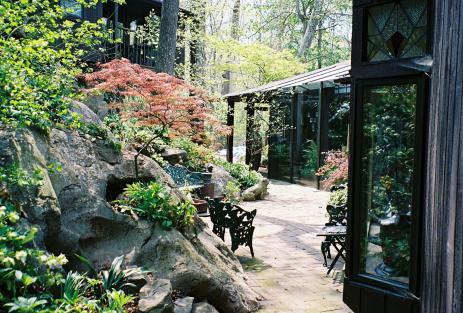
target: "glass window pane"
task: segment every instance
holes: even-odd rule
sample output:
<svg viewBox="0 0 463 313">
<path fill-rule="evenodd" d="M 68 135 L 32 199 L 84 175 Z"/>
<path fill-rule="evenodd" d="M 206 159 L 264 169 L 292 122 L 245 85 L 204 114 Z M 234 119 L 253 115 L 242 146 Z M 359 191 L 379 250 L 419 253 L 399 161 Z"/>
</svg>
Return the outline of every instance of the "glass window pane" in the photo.
<svg viewBox="0 0 463 313">
<path fill-rule="evenodd" d="M 81 18 L 83 17 L 83 14 L 82 5 L 80 4 L 75 0 L 60 0 L 60 5 L 65 9 L 67 14 Z"/>
<path fill-rule="evenodd" d="M 368 9 L 367 38 L 367 61 L 373 62 L 399 58 L 419 57 L 426 55 L 427 49 L 427 38 L 426 34 L 427 28 L 427 0 L 407 0 L 375 6 Z"/>
<path fill-rule="evenodd" d="M 411 232 L 412 200 L 415 147 L 415 123 L 417 96 L 417 84 L 402 84 L 398 85 L 377 86 L 365 88 L 363 104 L 362 172 L 361 190 L 362 206 L 366 211 L 366 223 L 364 230 L 365 235 L 362 240 L 361 271 L 384 279 L 397 281 L 408 284 L 409 280 L 411 250 L 410 246 Z"/>
</svg>

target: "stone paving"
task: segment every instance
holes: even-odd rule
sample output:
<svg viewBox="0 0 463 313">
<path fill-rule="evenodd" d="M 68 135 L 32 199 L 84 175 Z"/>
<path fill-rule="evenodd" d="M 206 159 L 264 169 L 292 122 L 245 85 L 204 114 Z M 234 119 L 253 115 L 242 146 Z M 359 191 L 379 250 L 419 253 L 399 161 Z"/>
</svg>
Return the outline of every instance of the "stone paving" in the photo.
<svg viewBox="0 0 463 313">
<path fill-rule="evenodd" d="M 240 247 L 236 252 L 247 273 L 249 285 L 263 297 L 262 308 L 258 313 L 319 313 L 323 312 L 338 313 L 352 312 L 342 301 L 342 278 L 343 261 L 339 261 L 335 271 L 326 277 L 327 269 L 322 266 L 323 260 L 320 250 L 321 237 L 316 236 L 327 220 L 325 208 L 329 194 L 312 188 L 276 181 L 272 181 L 270 187 L 270 194 L 266 200 L 254 202 L 245 202 L 242 206 L 247 209 L 257 209 L 257 215 L 254 221 L 256 228 L 254 235 L 254 249 L 256 258 L 252 260 L 248 247 Z"/>
</svg>

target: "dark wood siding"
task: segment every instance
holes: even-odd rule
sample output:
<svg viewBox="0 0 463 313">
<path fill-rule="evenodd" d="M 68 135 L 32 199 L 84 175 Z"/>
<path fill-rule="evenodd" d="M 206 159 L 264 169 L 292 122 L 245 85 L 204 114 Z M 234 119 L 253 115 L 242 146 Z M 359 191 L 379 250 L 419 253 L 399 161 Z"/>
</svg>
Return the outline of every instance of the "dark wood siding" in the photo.
<svg viewBox="0 0 463 313">
<path fill-rule="evenodd" d="M 86 21 L 87 20 L 91 22 L 95 22 L 98 21 L 102 16 L 103 18 L 103 5 L 100 1 L 97 5 L 97 6 L 90 8 L 84 8 L 83 17 Z"/>
<path fill-rule="evenodd" d="M 429 117 L 428 156 L 426 190 L 426 211 L 424 215 L 425 226 L 424 231 L 424 266 L 422 274 L 422 288 L 423 292 L 421 309 L 421 313 L 463 313 L 462 299 L 463 261 L 462 253 L 463 235 L 463 76 L 463 2 L 459 0 L 435 0 L 434 15 L 435 27 L 433 51 L 433 68 Z"/>
</svg>

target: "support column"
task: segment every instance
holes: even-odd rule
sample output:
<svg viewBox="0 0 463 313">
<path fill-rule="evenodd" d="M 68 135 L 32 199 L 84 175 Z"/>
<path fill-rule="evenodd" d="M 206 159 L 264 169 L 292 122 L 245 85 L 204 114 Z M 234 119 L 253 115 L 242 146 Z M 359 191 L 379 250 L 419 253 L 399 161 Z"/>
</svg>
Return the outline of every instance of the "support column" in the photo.
<svg viewBox="0 0 463 313">
<path fill-rule="evenodd" d="M 251 164 L 252 158 L 252 150 L 250 146 L 252 144 L 253 136 L 252 138 L 252 133 L 254 130 L 254 123 L 255 107 L 254 102 L 247 99 L 246 102 L 246 152 L 245 163 L 247 164 Z"/>
<path fill-rule="evenodd" d="M 234 118 L 235 102 L 232 98 L 228 98 L 227 101 L 228 101 L 227 122 L 227 126 L 231 127 L 231 132 L 229 136 L 227 138 L 227 161 L 231 163 L 233 163 L 233 150 L 234 132 L 234 128 L 233 130 L 234 124 Z"/>
<path fill-rule="evenodd" d="M 429 116 L 426 176 L 423 241 L 424 247 L 424 264 L 421 276 L 422 280 L 421 288 L 422 292 L 421 313 L 461 313 L 463 308 L 463 145 L 463 2 L 459 0 L 440 0 L 433 2 L 434 23 L 433 62 Z"/>
</svg>

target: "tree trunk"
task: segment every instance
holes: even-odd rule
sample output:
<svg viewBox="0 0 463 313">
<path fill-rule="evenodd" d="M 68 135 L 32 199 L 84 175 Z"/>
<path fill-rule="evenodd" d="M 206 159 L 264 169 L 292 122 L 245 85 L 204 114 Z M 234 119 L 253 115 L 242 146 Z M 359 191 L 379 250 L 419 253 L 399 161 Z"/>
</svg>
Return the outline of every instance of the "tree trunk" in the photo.
<svg viewBox="0 0 463 313">
<path fill-rule="evenodd" d="M 196 33 L 193 37 L 192 50 L 193 57 L 192 64 L 194 78 L 198 85 L 204 86 L 206 71 L 205 73 L 206 63 L 206 52 L 204 38 L 206 38 L 206 2 L 203 0 L 193 0 L 192 3 L 192 11 L 194 14 L 194 22 L 193 26 L 194 28 L 192 31 Z"/>
<path fill-rule="evenodd" d="M 305 31 L 300 43 L 297 54 L 297 57 L 302 58 L 303 58 L 306 52 L 311 45 L 313 41 L 317 27 L 318 21 L 312 18 L 308 23 L 308 24 Z"/>
<path fill-rule="evenodd" d="M 300 8 L 299 3 L 296 8 L 298 16 L 301 21 L 305 26 L 304 29 L 304 33 L 299 45 L 297 56 L 299 58 L 303 58 L 306 52 L 312 44 L 319 23 L 322 23 L 322 18 L 320 15 L 322 14 L 323 0 L 315 0 L 315 1 L 309 15 L 304 15 Z"/>
<path fill-rule="evenodd" d="M 231 30 L 231 38 L 235 40 L 239 40 L 239 21 L 240 15 L 241 1 L 239 0 L 235 0 L 234 6 L 233 9 L 232 21 Z M 227 94 L 231 92 L 231 72 L 226 70 L 223 76 L 225 80 L 223 84 L 222 93 L 223 94 Z"/>
<path fill-rule="evenodd" d="M 164 0 L 163 2 L 161 18 L 159 42 L 158 57 L 156 69 L 159 72 L 163 72 L 174 76 L 174 69 L 176 53 L 177 32 L 179 9 L 179 0 Z"/>
</svg>

